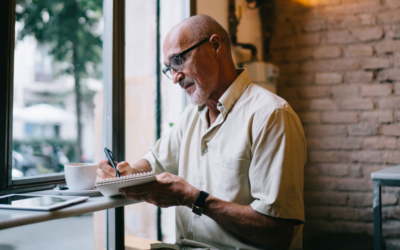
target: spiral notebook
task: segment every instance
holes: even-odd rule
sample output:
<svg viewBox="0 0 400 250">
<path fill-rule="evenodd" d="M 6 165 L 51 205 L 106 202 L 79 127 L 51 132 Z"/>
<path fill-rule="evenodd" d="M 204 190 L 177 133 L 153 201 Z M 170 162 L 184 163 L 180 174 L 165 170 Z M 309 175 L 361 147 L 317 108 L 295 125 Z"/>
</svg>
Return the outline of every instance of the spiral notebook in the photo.
<svg viewBox="0 0 400 250">
<path fill-rule="evenodd" d="M 121 188 L 139 185 L 151 182 L 156 181 L 156 177 L 154 171 L 150 172 L 147 172 L 129 175 L 118 177 L 103 179 L 97 180 L 96 182 L 96 186 L 99 191 L 105 196 L 108 197 L 117 195 L 121 194 L 117 191 Z"/>
</svg>

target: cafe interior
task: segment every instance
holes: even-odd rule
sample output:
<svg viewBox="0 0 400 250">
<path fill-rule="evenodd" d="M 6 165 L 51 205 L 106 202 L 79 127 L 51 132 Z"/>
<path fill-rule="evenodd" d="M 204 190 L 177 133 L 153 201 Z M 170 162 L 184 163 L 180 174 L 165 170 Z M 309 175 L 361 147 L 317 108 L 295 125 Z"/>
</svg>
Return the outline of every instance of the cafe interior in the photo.
<svg viewBox="0 0 400 250">
<path fill-rule="evenodd" d="M 1 34 L 0 73 L 1 84 L 0 127 L 0 195 L 28 193 L 59 194 L 66 183 L 64 165 L 75 162 L 97 163 L 105 159 L 104 147 L 111 147 L 116 161 L 134 162 L 143 157 L 159 138 L 169 133 L 180 115 L 190 103 L 185 91 L 161 73 L 164 66 L 163 42 L 169 30 L 184 19 L 201 14 L 211 16 L 225 28 L 231 39 L 233 58 L 237 68 L 246 68 L 253 82 L 286 100 L 300 119 L 307 143 L 307 162 L 304 166 L 304 197 L 305 217 L 303 240 L 303 249 L 400 249 L 400 0 L 53 0 L 7 0 L 0 3 L 0 30 Z M 150 249 L 151 244 L 175 243 L 175 207 L 161 208 L 148 203 L 106 198 L 95 192 L 85 203 L 52 212 L 17 211 L 0 208 L 0 250 L 63 249 Z"/>
</svg>

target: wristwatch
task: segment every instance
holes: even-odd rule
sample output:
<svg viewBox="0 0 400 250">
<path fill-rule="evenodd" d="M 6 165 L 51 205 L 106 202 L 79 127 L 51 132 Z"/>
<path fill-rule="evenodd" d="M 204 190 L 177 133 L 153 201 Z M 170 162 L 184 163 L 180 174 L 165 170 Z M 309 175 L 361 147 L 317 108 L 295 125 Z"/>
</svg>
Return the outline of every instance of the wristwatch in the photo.
<svg viewBox="0 0 400 250">
<path fill-rule="evenodd" d="M 203 206 L 204 208 L 205 201 L 209 195 L 208 193 L 204 191 L 200 191 L 200 192 L 197 197 L 192 207 L 192 212 L 198 215 L 199 216 L 201 216 L 203 211 Z"/>
</svg>

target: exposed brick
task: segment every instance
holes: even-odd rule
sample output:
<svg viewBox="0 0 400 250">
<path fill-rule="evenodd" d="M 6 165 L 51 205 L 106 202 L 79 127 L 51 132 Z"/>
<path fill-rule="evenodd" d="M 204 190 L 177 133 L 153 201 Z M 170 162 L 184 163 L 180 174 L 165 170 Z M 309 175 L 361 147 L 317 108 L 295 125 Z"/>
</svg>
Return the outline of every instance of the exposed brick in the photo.
<svg viewBox="0 0 400 250">
<path fill-rule="evenodd" d="M 340 160 L 340 153 L 336 151 L 309 151 L 309 155 L 308 160 L 311 162 L 339 162 Z"/>
<path fill-rule="evenodd" d="M 319 123 L 320 121 L 320 116 L 319 112 L 300 112 L 298 113 L 297 113 L 302 123 Z"/>
<path fill-rule="evenodd" d="M 280 49 L 285 48 L 292 47 L 292 43 L 291 36 L 289 35 L 281 35 L 283 36 L 278 36 L 273 39 L 272 38 L 271 44 L 271 48 L 274 49 Z"/>
<path fill-rule="evenodd" d="M 396 8 L 400 7 L 400 1 L 396 0 L 385 0 L 386 4 L 391 8 Z"/>
<path fill-rule="evenodd" d="M 347 126 L 348 132 L 350 136 L 361 136 L 376 135 L 377 133 L 377 126 L 373 124 L 365 123 L 361 123 L 363 124 L 349 125 Z"/>
<path fill-rule="evenodd" d="M 347 112 L 343 111 L 345 112 L 323 112 L 321 115 L 321 121 L 325 123 L 357 123 L 358 121 L 358 116 L 356 112 Z"/>
<path fill-rule="evenodd" d="M 287 80 L 287 83 L 291 86 L 298 86 L 309 85 L 314 83 L 314 74 L 291 74 Z"/>
<path fill-rule="evenodd" d="M 376 163 L 384 163 L 385 161 L 384 159 L 381 151 L 374 151 L 366 150 L 362 151 L 352 152 L 352 160 L 356 162 Z"/>
<path fill-rule="evenodd" d="M 396 67 L 400 67 L 400 52 L 396 52 L 395 54 L 394 52 L 394 66 Z"/>
<path fill-rule="evenodd" d="M 395 83 L 394 86 L 394 92 L 396 95 L 400 95 L 400 83 Z"/>
<path fill-rule="evenodd" d="M 375 46 L 375 51 L 379 54 L 387 53 L 398 52 L 400 51 L 400 41 L 398 40 L 385 40 L 387 41 L 378 42 Z"/>
<path fill-rule="evenodd" d="M 321 139 L 320 145 L 321 149 L 359 149 L 361 146 L 361 140 L 358 138 L 351 137 L 347 138 L 339 137 L 325 137 Z"/>
<path fill-rule="evenodd" d="M 314 99 L 316 100 L 312 100 L 310 104 L 310 109 L 315 110 L 333 110 L 337 108 L 337 104 L 331 99 Z"/>
<path fill-rule="evenodd" d="M 343 80 L 343 75 L 338 73 L 317 73 L 315 76 L 315 83 L 318 84 L 334 84 L 341 83 Z"/>
<path fill-rule="evenodd" d="M 364 207 L 371 206 L 372 206 L 373 202 L 373 196 L 372 192 L 367 192 L 369 193 L 350 193 L 348 202 L 350 206 Z M 398 199 L 398 195 L 393 193 L 382 193 L 382 204 L 385 205 L 392 205 L 397 203 Z M 373 187 L 369 188 L 372 189 L 372 188 Z"/>
<path fill-rule="evenodd" d="M 344 193 L 330 192 L 305 192 L 304 194 L 305 204 L 308 205 L 345 205 L 347 204 L 348 194 Z"/>
<path fill-rule="evenodd" d="M 396 69 L 385 69 L 387 70 L 382 70 L 378 72 L 377 79 L 379 82 L 383 82 L 387 81 L 388 82 L 392 82 L 398 80 L 400 81 L 400 70 Z"/>
<path fill-rule="evenodd" d="M 337 46 L 325 46 L 323 47 L 317 47 L 313 52 L 313 57 L 318 59 L 323 58 L 332 58 L 339 57 L 341 54 L 341 48 Z"/>
<path fill-rule="evenodd" d="M 397 122 L 400 122 L 400 111 L 398 111 L 397 110 L 396 115 L 395 117 L 397 118 L 395 118 Z"/>
<path fill-rule="evenodd" d="M 318 61 L 320 60 L 309 61 L 303 64 L 302 68 L 301 66 L 301 71 L 308 72 L 323 72 L 332 71 L 347 70 L 356 69 L 360 68 L 360 64 L 358 60 L 354 59 L 346 58 L 343 58 L 339 59 L 334 59 L 327 61 Z"/>
<path fill-rule="evenodd" d="M 363 112 L 359 114 L 360 120 L 360 121 L 364 121 L 376 123 L 377 122 L 382 123 L 393 122 L 393 112 L 388 110 L 379 110 L 377 111 Z"/>
<path fill-rule="evenodd" d="M 363 177 L 366 178 L 371 178 L 371 173 L 378 171 L 379 171 L 388 167 L 389 166 L 383 165 L 371 165 L 367 164 L 369 165 L 364 165 L 362 169 L 363 173 Z"/>
<path fill-rule="evenodd" d="M 360 24 L 360 19 L 356 16 L 345 15 L 341 15 L 339 16 L 328 16 L 326 23 L 329 29 L 334 30 L 352 27 L 359 26 Z"/>
<path fill-rule="evenodd" d="M 331 92 L 333 97 L 353 97 L 358 96 L 358 86 L 352 85 L 341 85 L 339 86 L 334 86 L 331 88 Z"/>
<path fill-rule="evenodd" d="M 353 45 L 348 47 L 345 54 L 350 57 L 368 56 L 372 56 L 373 52 L 373 49 L 371 45 L 356 44 L 358 45 Z"/>
<path fill-rule="evenodd" d="M 300 67 L 299 64 L 295 63 L 291 63 L 289 64 L 280 64 L 278 65 L 280 72 L 280 73 L 287 74 L 285 73 L 289 74 L 294 73 L 298 71 Z"/>
<path fill-rule="evenodd" d="M 326 87 L 312 86 L 308 87 L 303 87 L 299 89 L 300 96 L 303 98 L 310 98 L 325 97 L 327 96 L 329 92 L 327 91 L 330 90 Z"/>
<path fill-rule="evenodd" d="M 293 42 L 295 46 L 303 46 L 312 45 L 316 45 L 320 43 L 320 39 L 319 34 L 303 34 L 305 35 L 300 35 L 296 37 L 294 37 Z"/>
<path fill-rule="evenodd" d="M 334 219 L 353 220 L 355 220 L 355 215 L 356 217 L 355 211 L 353 208 L 341 207 L 331 207 L 330 206 L 329 211 L 330 209 L 329 218 Z"/>
<path fill-rule="evenodd" d="M 386 96 L 391 94 L 392 92 L 393 86 L 390 84 L 375 84 L 371 85 L 365 85 L 361 86 L 361 95 L 364 96 Z"/>
<path fill-rule="evenodd" d="M 368 182 L 363 179 L 343 178 L 339 180 L 337 185 L 336 190 L 345 191 L 367 191 L 372 190 L 372 186 L 371 183 Z"/>
<path fill-rule="evenodd" d="M 362 28 L 354 29 L 351 31 L 353 35 L 355 35 L 360 40 L 364 42 L 369 41 L 376 40 L 382 38 L 382 37 L 384 33 L 382 28 L 380 27 L 372 27 L 370 28 Z"/>
<path fill-rule="evenodd" d="M 373 101 L 370 99 L 354 98 L 352 99 L 344 99 L 341 103 L 340 107 L 342 108 L 340 109 L 353 110 L 370 110 L 374 108 Z"/>
<path fill-rule="evenodd" d="M 353 164 L 349 165 L 349 176 L 356 178 L 362 178 L 363 176 L 361 166 L 358 164 Z"/>
<path fill-rule="evenodd" d="M 331 176 L 341 177 L 350 175 L 349 174 L 349 165 L 345 164 L 319 164 L 318 166 L 317 164 L 318 170 L 320 175 Z"/>
<path fill-rule="evenodd" d="M 382 228 L 382 232 L 384 237 L 388 237 L 399 238 L 400 236 L 400 221 L 389 221 L 384 223 L 383 222 Z"/>
<path fill-rule="evenodd" d="M 305 22 L 302 27 L 302 30 L 306 32 L 313 32 L 320 31 L 326 29 L 325 21 L 321 20 L 312 20 Z"/>
<path fill-rule="evenodd" d="M 367 1 L 363 1 L 354 3 L 331 6 L 328 6 L 323 9 L 324 12 L 327 12 L 328 16 L 330 14 L 350 14 L 363 13 L 373 11 L 375 11 L 381 7 L 380 2 L 379 0 L 365 0 Z"/>
<path fill-rule="evenodd" d="M 354 211 L 355 215 L 354 216 L 355 220 L 368 221 L 373 221 L 373 209 L 371 208 L 364 208 L 360 209 L 355 209 Z"/>
<path fill-rule="evenodd" d="M 356 82 L 370 82 L 373 80 L 374 74 L 373 72 L 369 71 L 370 72 L 364 71 L 353 71 L 349 72 L 346 72 L 345 75 L 345 82 L 351 82 L 349 83 Z"/>
<path fill-rule="evenodd" d="M 378 103 L 379 108 L 386 109 L 395 109 L 400 108 L 400 97 L 388 97 L 379 100 Z"/>
<path fill-rule="evenodd" d="M 278 89 L 278 95 L 287 100 L 290 99 L 296 99 L 297 97 L 297 93 L 296 89 L 292 88 L 282 88 L 282 87 Z"/>
<path fill-rule="evenodd" d="M 387 218 L 393 219 L 397 219 L 400 218 L 400 207 L 385 207 L 384 209 L 387 215 Z"/>
<path fill-rule="evenodd" d="M 380 69 L 387 68 L 390 66 L 390 62 L 388 59 L 378 58 L 367 58 L 369 59 L 365 59 L 362 64 L 362 68 L 368 70 Z"/>
<path fill-rule="evenodd" d="M 330 44 L 341 44 L 354 43 L 358 41 L 358 38 L 354 35 L 352 34 L 348 31 L 331 31 L 326 34 L 327 43 Z"/>
<path fill-rule="evenodd" d="M 384 249 L 389 250 L 399 250 L 400 248 L 400 239 L 385 239 L 386 248 Z"/>
<path fill-rule="evenodd" d="M 392 137 L 380 137 L 376 136 L 374 137 L 369 137 L 365 138 L 363 144 L 363 148 L 378 149 L 395 149 L 396 147 L 396 142 L 397 142 L 396 138 Z"/>
<path fill-rule="evenodd" d="M 383 157 L 386 161 L 387 163 L 392 164 L 400 164 L 400 150 L 398 151 L 387 151 L 383 153 Z"/>
<path fill-rule="evenodd" d="M 400 124 L 393 124 L 389 125 L 382 125 L 382 134 L 385 135 L 400 136 Z"/>
<path fill-rule="evenodd" d="M 314 137 L 308 137 L 306 141 L 307 143 L 307 149 L 320 149 L 320 141 L 322 141 L 318 138 Z M 316 170 L 316 168 L 312 169 L 315 170 Z"/>
<path fill-rule="evenodd" d="M 362 26 L 363 25 L 372 25 L 376 23 L 376 17 L 372 14 L 361 14 L 360 17 Z"/>
<path fill-rule="evenodd" d="M 285 56 L 285 60 L 292 62 L 294 61 L 298 61 L 306 59 L 313 57 L 312 56 L 313 51 L 311 49 L 307 48 L 303 49 L 296 49 L 288 51 Z"/>
<path fill-rule="evenodd" d="M 290 105 L 293 109 L 297 111 L 302 110 L 308 109 L 310 105 L 310 100 L 304 100 L 294 99 L 290 99 L 288 100 L 287 100 Z"/>
<path fill-rule="evenodd" d="M 398 27 L 394 29 L 393 34 L 393 38 L 396 39 L 400 39 L 400 27 Z"/>
<path fill-rule="evenodd" d="M 346 136 L 347 132 L 346 127 L 341 125 L 310 125 L 308 126 L 304 126 L 304 130 L 306 135 L 309 136 Z"/>
<path fill-rule="evenodd" d="M 377 16 L 377 22 L 381 24 L 383 24 L 398 23 L 400 20 L 400 11 L 399 9 L 396 9 L 387 11 L 383 12 L 380 12 Z"/>
</svg>

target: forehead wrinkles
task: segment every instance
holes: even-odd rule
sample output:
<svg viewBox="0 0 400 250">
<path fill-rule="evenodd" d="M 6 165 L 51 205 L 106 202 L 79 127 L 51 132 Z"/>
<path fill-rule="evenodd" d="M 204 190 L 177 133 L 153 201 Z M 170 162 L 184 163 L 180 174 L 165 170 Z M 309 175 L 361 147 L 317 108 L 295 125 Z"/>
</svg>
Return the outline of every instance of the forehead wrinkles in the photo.
<svg viewBox="0 0 400 250">
<path fill-rule="evenodd" d="M 187 49 L 190 44 L 193 43 L 193 38 L 189 35 L 193 32 L 190 32 L 190 28 L 187 27 L 182 25 L 183 26 L 173 28 L 167 36 L 165 40 L 163 48 L 165 57 L 164 61 L 168 63 L 172 56 L 178 54 L 184 50 L 185 49 Z"/>
</svg>

